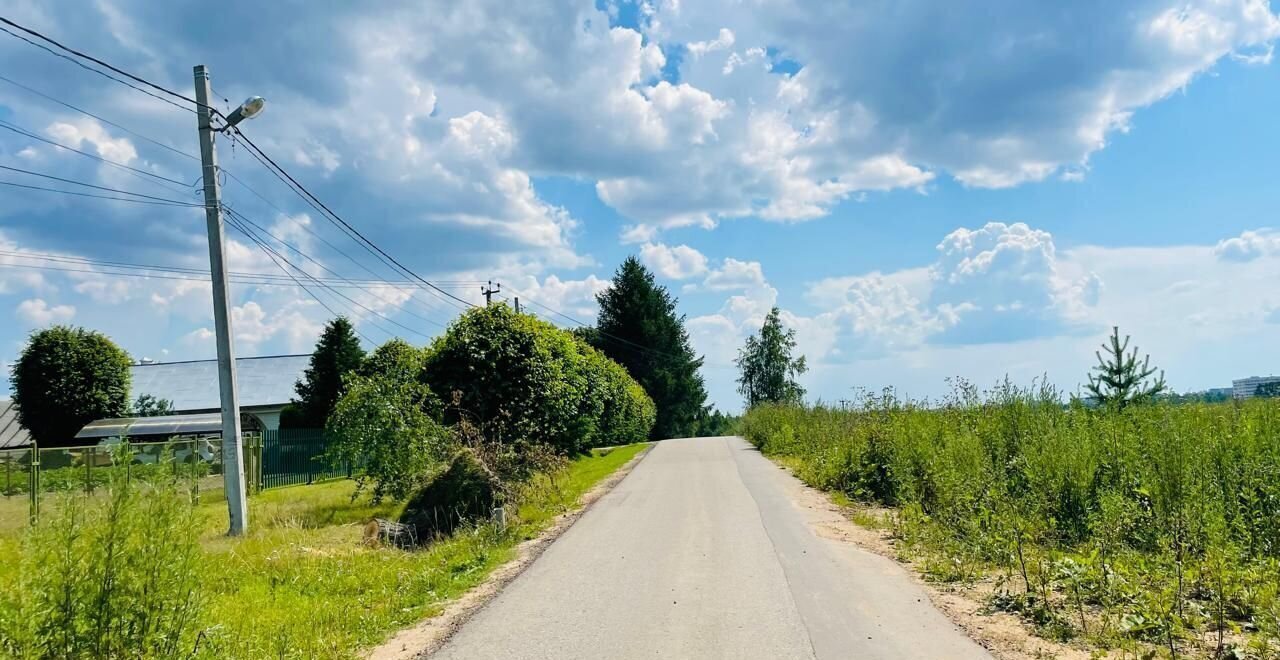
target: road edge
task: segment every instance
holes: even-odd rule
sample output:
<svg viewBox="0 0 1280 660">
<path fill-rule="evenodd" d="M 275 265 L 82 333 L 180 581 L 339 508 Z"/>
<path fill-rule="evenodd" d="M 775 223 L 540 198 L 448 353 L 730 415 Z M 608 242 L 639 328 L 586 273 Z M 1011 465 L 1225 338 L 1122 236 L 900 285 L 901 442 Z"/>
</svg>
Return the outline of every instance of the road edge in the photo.
<svg viewBox="0 0 1280 660">
<path fill-rule="evenodd" d="M 655 444 L 651 443 L 628 461 L 581 496 L 573 510 L 558 515 L 550 525 L 534 538 L 522 542 L 515 547 L 516 557 L 494 569 L 484 581 L 447 605 L 441 613 L 395 633 L 383 643 L 365 652 L 363 656 L 369 660 L 411 660 L 427 658 L 441 648 L 460 628 L 501 593 L 503 589 L 535 562 L 550 545 L 569 529 L 599 500 L 619 484 L 653 449 Z"/>
<path fill-rule="evenodd" d="M 863 550 L 892 560 L 916 584 L 922 588 L 932 605 L 965 634 L 998 660 L 1036 660 L 1047 657 L 1069 660 L 1088 660 L 1092 650 L 1047 639 L 1034 634 L 1030 626 L 1012 614 L 1001 612 L 986 612 L 985 604 L 955 585 L 942 585 L 925 579 L 913 563 L 904 559 L 889 532 L 881 528 L 867 527 L 853 520 L 852 515 L 859 507 L 841 505 L 832 499 L 831 494 L 804 483 L 789 466 L 760 453 L 790 478 L 792 504 L 824 515 L 822 520 L 810 520 L 810 527 L 816 535 L 835 541 L 850 544 Z"/>
</svg>

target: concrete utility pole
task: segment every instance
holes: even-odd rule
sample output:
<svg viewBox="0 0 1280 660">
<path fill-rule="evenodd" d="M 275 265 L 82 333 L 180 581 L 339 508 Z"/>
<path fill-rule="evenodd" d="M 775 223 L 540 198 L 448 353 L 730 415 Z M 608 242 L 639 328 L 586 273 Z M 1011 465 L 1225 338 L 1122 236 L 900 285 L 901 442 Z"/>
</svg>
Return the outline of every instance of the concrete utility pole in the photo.
<svg viewBox="0 0 1280 660">
<path fill-rule="evenodd" d="M 514 305 L 514 310 L 517 314 L 521 312 L 520 302 L 518 296 L 513 297 Z"/>
<path fill-rule="evenodd" d="M 195 94 L 202 168 L 212 286 L 222 421 L 222 460 L 225 492 L 229 514 L 229 535 L 238 536 L 247 532 L 248 518 L 240 413 L 238 399 L 233 339 L 229 309 L 229 293 L 224 258 L 224 234 L 220 203 L 220 188 L 210 105 L 211 90 L 208 70 L 203 64 L 194 67 Z"/>
<path fill-rule="evenodd" d="M 482 293 L 485 297 L 487 306 L 491 303 L 491 299 L 493 294 L 500 292 L 501 285 L 500 283 L 495 287 L 492 281 L 488 281 L 488 287 L 481 286 Z"/>
</svg>

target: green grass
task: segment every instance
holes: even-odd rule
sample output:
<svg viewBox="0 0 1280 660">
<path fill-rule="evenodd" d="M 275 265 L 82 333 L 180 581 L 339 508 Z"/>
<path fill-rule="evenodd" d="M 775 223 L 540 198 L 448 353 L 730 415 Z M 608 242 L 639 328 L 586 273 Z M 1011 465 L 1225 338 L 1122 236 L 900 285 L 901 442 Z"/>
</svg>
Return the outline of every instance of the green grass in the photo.
<svg viewBox="0 0 1280 660">
<path fill-rule="evenodd" d="M 1022 615 L 1047 637 L 1079 640 L 1133 654 L 1210 655 L 1236 651 L 1260 658 L 1280 658 L 1280 400 L 1259 400 L 1236 403 L 1134 406 L 1119 412 L 1062 405 L 1053 391 L 1021 392 L 1006 385 L 984 395 L 965 385 L 939 406 L 923 406 L 886 397 L 869 399 L 859 408 L 762 406 L 745 415 L 739 431 L 767 455 L 792 469 L 803 481 L 849 500 L 897 508 L 889 523 L 915 566 L 932 580 L 961 582 L 994 577 L 998 591 L 990 606 Z"/>
<path fill-rule="evenodd" d="M 494 568 L 513 558 L 516 545 L 544 530 L 556 515 L 573 507 L 582 494 L 640 452 L 645 445 L 631 445 L 574 459 L 555 479 L 543 478 L 527 492 L 510 526 L 503 532 L 490 523 L 462 529 L 449 538 L 416 552 L 362 545 L 362 525 L 373 517 L 396 518 L 403 504 L 390 502 L 374 505 L 365 497 L 352 501 L 354 482 L 343 481 L 271 490 L 250 499 L 250 535 L 237 539 L 225 538 L 226 512 L 223 503 L 200 504 L 204 530 L 201 540 L 207 577 L 202 581 L 207 605 L 202 620 L 206 629 L 197 655 L 212 658 L 347 658 L 382 641 L 393 632 L 436 614 L 450 601 L 482 582 Z M 11 557 L 19 548 L 17 538 L 0 538 L 0 555 Z M 4 574 L 18 563 L 5 561 L 0 568 L 0 585 L 6 582 Z"/>
</svg>

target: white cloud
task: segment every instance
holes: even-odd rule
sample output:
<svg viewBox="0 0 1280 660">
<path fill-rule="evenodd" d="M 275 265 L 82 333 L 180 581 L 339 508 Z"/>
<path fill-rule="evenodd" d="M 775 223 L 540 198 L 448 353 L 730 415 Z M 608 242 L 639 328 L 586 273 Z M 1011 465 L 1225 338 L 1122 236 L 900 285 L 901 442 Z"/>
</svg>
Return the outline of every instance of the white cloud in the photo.
<svg viewBox="0 0 1280 660">
<path fill-rule="evenodd" d="M 761 288 L 767 286 L 761 264 L 755 261 L 744 261 L 729 257 L 724 259 L 720 267 L 710 271 L 702 284 L 703 288 L 713 291 L 722 291 Z"/>
<path fill-rule="evenodd" d="M 37 298 L 22 301 L 15 309 L 15 316 L 33 327 L 43 327 L 51 324 L 66 323 L 74 317 L 76 312 L 75 307 L 68 305 L 56 305 L 50 306 L 45 300 Z"/>
<path fill-rule="evenodd" d="M 1246 230 L 1238 236 L 1220 240 L 1214 250 L 1217 257 L 1226 261 L 1244 262 L 1253 260 L 1263 256 L 1280 254 L 1280 232 L 1267 228 L 1262 228 L 1255 230 Z"/>
<path fill-rule="evenodd" d="M 701 275 L 707 272 L 707 258 L 697 250 L 686 245 L 671 247 L 664 244 L 645 243 L 640 249 L 640 256 L 642 261 L 661 276 L 669 279 L 682 280 Z"/>
<path fill-rule="evenodd" d="M 45 132 L 56 141 L 77 148 L 91 147 L 97 155 L 107 160 L 127 165 L 133 163 L 138 157 L 137 151 L 129 139 L 122 137 L 112 137 L 100 123 L 90 118 L 83 118 L 65 122 L 55 122 L 46 127 Z"/>
</svg>

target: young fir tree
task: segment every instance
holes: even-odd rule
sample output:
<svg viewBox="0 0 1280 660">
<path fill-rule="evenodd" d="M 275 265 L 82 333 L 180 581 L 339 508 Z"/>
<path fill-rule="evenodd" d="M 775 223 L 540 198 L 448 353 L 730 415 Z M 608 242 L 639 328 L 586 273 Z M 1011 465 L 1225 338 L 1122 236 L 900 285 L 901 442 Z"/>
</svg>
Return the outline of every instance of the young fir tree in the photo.
<svg viewBox="0 0 1280 660">
<path fill-rule="evenodd" d="M 1095 352 L 1099 363 L 1088 376 L 1089 381 L 1085 388 L 1099 405 L 1121 408 L 1134 403 L 1149 401 L 1167 390 L 1163 371 L 1149 365 L 1150 356 L 1146 354 L 1140 364 L 1137 357 L 1138 351 L 1136 346 L 1129 351 L 1130 338 L 1127 334 L 1121 342 L 1118 327 L 1113 327 L 1113 333 L 1103 345 L 1104 356 L 1102 351 Z"/>
<path fill-rule="evenodd" d="M 365 356 L 351 322 L 341 315 L 329 322 L 322 333 L 303 378 L 295 384 L 296 398 L 282 417 L 282 426 L 293 428 L 323 428 L 338 399 L 344 391 L 344 379 L 348 373 L 361 367 Z"/>
<path fill-rule="evenodd" d="M 691 348 L 683 317 L 675 311 L 677 300 L 663 287 L 656 284 L 653 275 L 632 255 L 626 259 L 616 272 L 609 289 L 597 295 L 600 310 L 596 330 L 578 333 L 604 354 L 622 365 L 645 390 L 654 402 L 657 413 L 651 436 L 655 439 L 690 436 L 696 432 L 698 421 L 704 413 L 706 394 L 704 382 L 698 371 L 703 361 Z"/>
<path fill-rule="evenodd" d="M 762 403 L 798 403 L 802 401 L 805 391 L 795 379 L 807 370 L 804 356 L 792 357 L 796 344 L 794 330 L 783 329 L 778 307 L 774 307 L 767 316 L 758 336 L 749 336 L 736 361 L 741 373 L 738 380 L 739 391 L 745 398 L 748 409 Z"/>
</svg>

